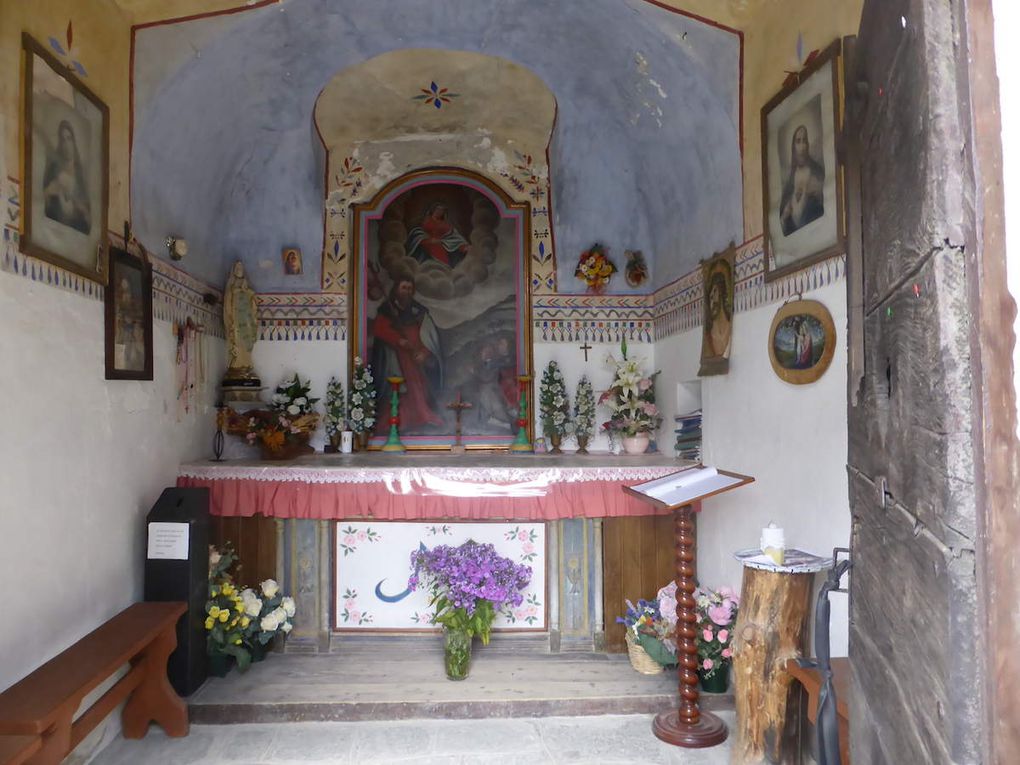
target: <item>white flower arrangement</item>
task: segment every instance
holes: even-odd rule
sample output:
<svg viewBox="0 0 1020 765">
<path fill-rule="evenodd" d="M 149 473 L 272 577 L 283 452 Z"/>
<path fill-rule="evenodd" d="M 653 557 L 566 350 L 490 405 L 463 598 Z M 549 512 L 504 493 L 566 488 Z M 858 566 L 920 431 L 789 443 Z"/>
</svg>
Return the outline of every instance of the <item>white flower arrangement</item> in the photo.
<svg viewBox="0 0 1020 765">
<path fill-rule="evenodd" d="M 595 422 L 595 402 L 593 388 L 587 375 L 583 375 L 578 384 L 575 395 L 574 418 L 574 428 L 575 434 L 579 439 L 586 438 L 590 439 L 594 432 Z"/>
<path fill-rule="evenodd" d="M 336 377 L 331 377 L 328 383 L 324 405 L 325 411 L 325 418 L 324 425 L 327 436 L 331 437 L 341 432 L 344 428 L 346 417 L 346 402 L 343 385 Z"/>
<path fill-rule="evenodd" d="M 310 397 L 310 382 L 302 382 L 299 376 L 296 372 L 292 379 L 286 380 L 277 386 L 271 399 L 270 408 L 275 411 L 287 414 L 292 417 L 296 417 L 314 412 L 314 405 L 319 399 Z"/>
<path fill-rule="evenodd" d="M 540 387 L 540 411 L 542 422 L 542 430 L 545 435 L 551 437 L 555 435 L 562 436 L 568 431 L 570 409 L 564 377 L 556 361 L 550 361 L 543 375 Z"/>
<path fill-rule="evenodd" d="M 356 433 L 371 432 L 375 426 L 375 398 L 374 379 L 370 366 L 365 364 L 360 357 L 355 357 L 349 400 L 348 414 L 351 430 Z"/>
<path fill-rule="evenodd" d="M 607 356 L 606 363 L 616 369 L 614 378 L 610 388 L 603 393 L 598 402 L 611 411 L 610 419 L 603 426 L 611 435 L 615 432 L 627 436 L 633 436 L 639 433 L 649 433 L 657 430 L 661 423 L 662 417 L 655 403 L 655 379 L 660 372 L 645 376 L 641 369 L 642 359 L 627 358 L 627 347 L 625 339 L 621 344 L 621 359 L 617 359 L 611 355 Z"/>
<path fill-rule="evenodd" d="M 282 595 L 279 585 L 274 579 L 267 579 L 260 584 L 258 593 L 251 589 L 244 590 L 241 594 L 241 603 L 245 608 L 245 614 L 251 616 L 249 641 L 256 642 L 263 646 L 270 642 L 277 633 L 289 633 L 292 629 L 292 619 L 296 612 L 296 605 L 293 598 Z"/>
</svg>

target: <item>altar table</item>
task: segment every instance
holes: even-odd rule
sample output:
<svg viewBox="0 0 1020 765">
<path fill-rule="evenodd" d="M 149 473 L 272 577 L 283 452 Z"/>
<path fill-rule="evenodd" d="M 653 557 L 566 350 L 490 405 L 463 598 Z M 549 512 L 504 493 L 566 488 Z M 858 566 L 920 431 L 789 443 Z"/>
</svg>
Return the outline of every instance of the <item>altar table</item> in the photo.
<svg viewBox="0 0 1020 765">
<path fill-rule="evenodd" d="M 285 462 L 246 461 L 196 462 L 181 465 L 177 485 L 185 487 L 208 487 L 213 515 L 248 516 L 259 514 L 269 517 L 322 520 L 361 519 L 394 520 L 483 519 L 550 520 L 566 518 L 598 518 L 663 513 L 619 490 L 621 485 L 631 485 L 666 475 L 693 464 L 660 454 L 635 456 L 599 455 L 513 455 L 502 453 L 413 453 L 394 454 L 370 453 L 312 455 Z"/>
</svg>

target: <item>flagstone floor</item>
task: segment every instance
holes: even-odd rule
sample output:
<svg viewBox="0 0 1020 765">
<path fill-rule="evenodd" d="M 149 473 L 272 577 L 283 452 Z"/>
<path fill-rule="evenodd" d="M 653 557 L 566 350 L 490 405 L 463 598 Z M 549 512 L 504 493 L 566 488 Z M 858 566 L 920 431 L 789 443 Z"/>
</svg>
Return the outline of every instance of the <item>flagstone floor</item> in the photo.
<svg viewBox="0 0 1020 765">
<path fill-rule="evenodd" d="M 658 741 L 651 732 L 652 715 L 606 715 L 596 716 L 466 720 L 420 720 L 222 725 L 195 725 L 187 738 L 171 739 L 154 727 L 143 740 L 131 741 L 118 738 L 92 761 L 94 765 L 321 765 L 328 763 L 405 763 L 409 765 L 491 763 L 511 765 L 541 763 L 677 763 L 685 765 L 726 765 L 730 759 L 730 740 L 712 749 L 683 750 Z M 718 713 L 732 729 L 735 714 L 725 711 Z"/>
</svg>

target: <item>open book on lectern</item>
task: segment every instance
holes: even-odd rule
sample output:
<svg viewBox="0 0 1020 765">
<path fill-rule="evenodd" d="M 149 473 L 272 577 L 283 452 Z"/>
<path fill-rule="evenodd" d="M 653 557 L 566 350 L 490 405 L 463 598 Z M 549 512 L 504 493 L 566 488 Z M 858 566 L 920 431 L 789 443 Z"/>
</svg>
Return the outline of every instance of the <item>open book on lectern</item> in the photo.
<svg viewBox="0 0 1020 765">
<path fill-rule="evenodd" d="M 662 507 L 672 508 L 682 506 L 755 481 L 753 477 L 700 465 L 681 470 L 675 473 L 630 487 L 624 487 L 625 491 Z"/>
</svg>

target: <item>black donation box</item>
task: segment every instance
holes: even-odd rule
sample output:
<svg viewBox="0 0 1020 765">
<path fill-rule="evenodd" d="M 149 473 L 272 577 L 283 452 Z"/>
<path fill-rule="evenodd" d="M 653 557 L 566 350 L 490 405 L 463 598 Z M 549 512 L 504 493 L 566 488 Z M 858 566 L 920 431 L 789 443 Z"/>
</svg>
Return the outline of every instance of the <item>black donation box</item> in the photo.
<svg viewBox="0 0 1020 765">
<path fill-rule="evenodd" d="M 200 687 L 207 676 L 206 637 L 204 628 L 205 606 L 208 598 L 209 532 L 209 494 L 207 488 L 166 488 L 147 516 L 147 550 L 145 566 L 144 599 L 148 601 L 182 601 L 188 603 L 188 610 L 177 625 L 177 648 L 169 658 L 168 667 L 169 681 L 180 696 L 188 696 Z"/>
</svg>

